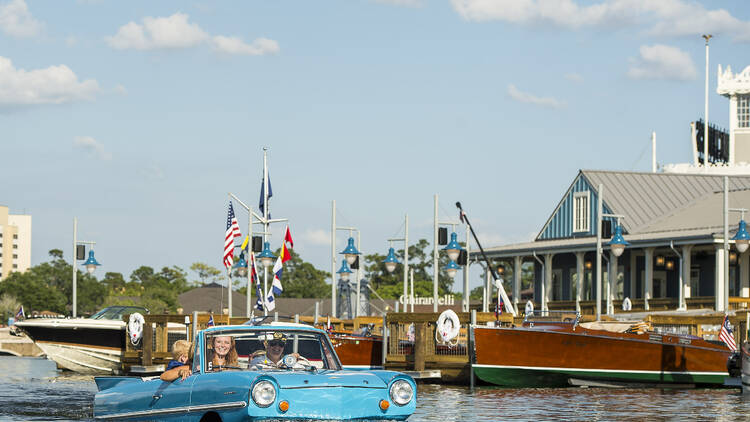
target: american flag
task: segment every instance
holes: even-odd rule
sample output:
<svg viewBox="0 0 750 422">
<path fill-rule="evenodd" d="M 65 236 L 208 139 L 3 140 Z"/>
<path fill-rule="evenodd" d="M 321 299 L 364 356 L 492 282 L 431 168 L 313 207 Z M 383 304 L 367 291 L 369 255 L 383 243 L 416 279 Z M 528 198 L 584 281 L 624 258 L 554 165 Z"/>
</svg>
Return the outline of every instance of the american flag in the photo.
<svg viewBox="0 0 750 422">
<path fill-rule="evenodd" d="M 233 257 L 234 245 L 234 238 L 241 237 L 240 229 L 233 210 L 232 202 L 230 200 L 229 204 L 227 221 L 223 261 L 226 268 L 231 268 L 234 263 Z"/>
<path fill-rule="evenodd" d="M 730 350 L 735 351 L 737 350 L 737 346 L 734 338 L 732 329 L 727 315 L 726 314 L 719 334 L 719 339 L 723 341 L 727 345 Z"/>
</svg>

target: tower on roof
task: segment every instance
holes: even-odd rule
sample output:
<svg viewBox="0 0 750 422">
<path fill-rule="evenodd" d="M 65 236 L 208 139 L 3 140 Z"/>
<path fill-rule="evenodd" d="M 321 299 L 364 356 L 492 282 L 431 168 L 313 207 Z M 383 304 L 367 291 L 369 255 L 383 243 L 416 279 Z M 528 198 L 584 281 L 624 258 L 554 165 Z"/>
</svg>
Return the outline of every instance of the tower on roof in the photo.
<svg viewBox="0 0 750 422">
<path fill-rule="evenodd" d="M 750 163 L 750 66 L 746 67 L 742 72 L 734 74 L 728 65 L 724 71 L 719 64 L 718 69 L 718 78 L 717 93 L 729 98 L 729 164 Z"/>
</svg>

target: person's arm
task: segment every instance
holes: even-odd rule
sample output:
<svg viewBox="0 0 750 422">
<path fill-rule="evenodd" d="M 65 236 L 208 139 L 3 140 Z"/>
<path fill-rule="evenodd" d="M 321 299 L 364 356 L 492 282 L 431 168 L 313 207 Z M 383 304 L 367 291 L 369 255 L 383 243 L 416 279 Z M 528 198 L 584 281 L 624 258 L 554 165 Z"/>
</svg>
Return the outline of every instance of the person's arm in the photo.
<svg viewBox="0 0 750 422">
<path fill-rule="evenodd" d="M 189 365 L 181 365 L 166 371 L 160 375 L 160 380 L 170 382 L 180 378 L 184 381 L 186 378 L 192 374 Z"/>
</svg>

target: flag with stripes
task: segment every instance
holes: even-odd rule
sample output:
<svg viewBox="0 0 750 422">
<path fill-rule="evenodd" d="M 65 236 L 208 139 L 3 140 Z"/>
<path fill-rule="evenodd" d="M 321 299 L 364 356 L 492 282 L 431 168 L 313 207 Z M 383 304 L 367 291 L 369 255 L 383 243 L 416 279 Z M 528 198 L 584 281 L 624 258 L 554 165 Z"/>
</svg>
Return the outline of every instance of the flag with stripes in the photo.
<svg viewBox="0 0 750 422">
<path fill-rule="evenodd" d="M 727 315 L 726 314 L 719 334 L 719 339 L 725 343 L 730 350 L 735 351 L 737 350 L 737 345 L 735 341 L 732 329 Z"/>
<path fill-rule="evenodd" d="M 281 283 L 281 279 L 283 268 L 282 258 L 279 255 L 273 269 L 274 275 L 272 284 L 266 296 L 266 306 L 269 311 L 275 309 L 275 296 L 279 295 L 283 292 L 283 288 Z"/>
<path fill-rule="evenodd" d="M 25 319 L 25 314 L 22 304 L 15 316 L 15 320 Z"/>
<path fill-rule="evenodd" d="M 211 315 L 210 313 L 210 317 L 207 323 L 207 327 L 213 327 L 215 324 L 212 313 Z"/>
<path fill-rule="evenodd" d="M 223 261 L 225 266 L 227 269 L 231 268 L 234 263 L 233 255 L 234 251 L 234 239 L 241 236 L 241 234 L 239 226 L 233 210 L 233 206 L 230 199 L 229 204 L 228 213 L 226 226 L 225 241 Z"/>
</svg>

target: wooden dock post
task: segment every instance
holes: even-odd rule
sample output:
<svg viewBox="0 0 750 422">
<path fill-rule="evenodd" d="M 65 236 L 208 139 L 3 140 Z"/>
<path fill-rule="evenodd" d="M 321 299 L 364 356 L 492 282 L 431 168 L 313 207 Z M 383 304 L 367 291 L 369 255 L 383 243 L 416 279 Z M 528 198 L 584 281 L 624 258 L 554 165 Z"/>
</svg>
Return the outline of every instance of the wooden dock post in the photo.
<svg viewBox="0 0 750 422">
<path fill-rule="evenodd" d="M 424 371 L 427 345 L 428 338 L 427 333 L 427 323 L 421 322 L 423 323 L 415 323 L 415 342 L 414 365 L 414 371 Z"/>
<path fill-rule="evenodd" d="M 152 355 L 153 332 L 153 328 L 151 323 L 144 323 L 143 326 L 142 349 L 142 361 L 144 366 L 151 366 L 153 362 Z"/>
</svg>

